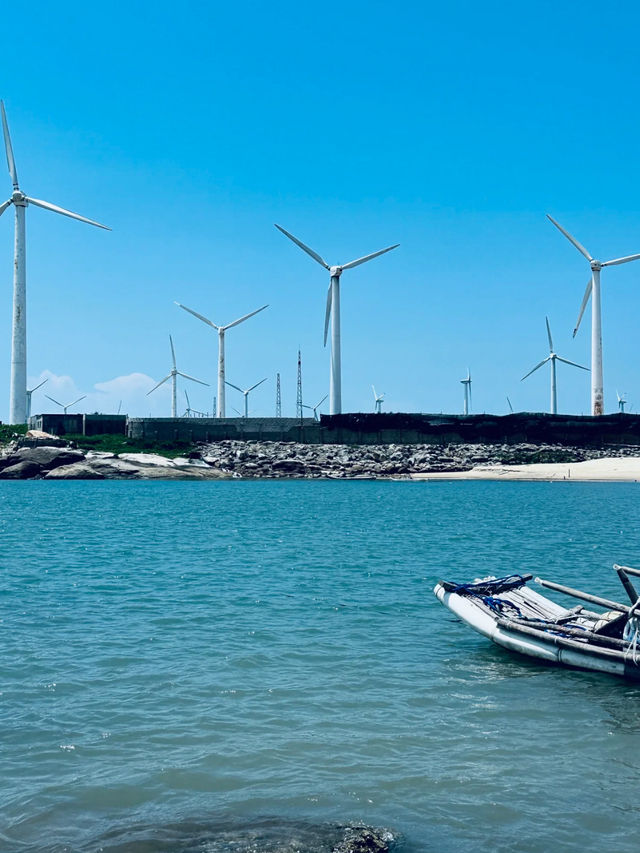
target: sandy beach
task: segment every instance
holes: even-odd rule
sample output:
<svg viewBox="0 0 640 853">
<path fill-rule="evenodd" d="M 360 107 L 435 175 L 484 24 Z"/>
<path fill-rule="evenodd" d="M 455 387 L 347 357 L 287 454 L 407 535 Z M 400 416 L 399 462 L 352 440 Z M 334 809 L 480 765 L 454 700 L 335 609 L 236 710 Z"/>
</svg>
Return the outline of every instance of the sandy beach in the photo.
<svg viewBox="0 0 640 853">
<path fill-rule="evenodd" d="M 607 457 L 573 463 L 544 463 L 521 465 L 480 465 L 464 472 L 429 472 L 412 474 L 412 479 L 421 480 L 476 480 L 567 481 L 616 481 L 635 482 L 640 481 L 640 457 L 627 457 L 615 458 Z"/>
</svg>

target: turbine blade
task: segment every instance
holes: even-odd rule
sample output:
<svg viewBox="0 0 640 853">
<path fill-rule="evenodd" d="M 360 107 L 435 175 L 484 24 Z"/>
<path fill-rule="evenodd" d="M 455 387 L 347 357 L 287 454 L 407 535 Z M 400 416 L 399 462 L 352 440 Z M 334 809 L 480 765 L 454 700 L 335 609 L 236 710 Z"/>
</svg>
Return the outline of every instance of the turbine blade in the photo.
<svg viewBox="0 0 640 853">
<path fill-rule="evenodd" d="M 548 214 L 546 214 L 548 218 L 583 255 L 589 261 L 593 260 L 592 256 L 589 253 L 581 244 L 554 219 Z"/>
<path fill-rule="evenodd" d="M 550 360 L 549 356 L 542 361 L 538 363 L 535 367 L 524 376 L 522 377 L 521 382 L 533 373 L 538 369 L 543 366 L 546 362 Z"/>
<path fill-rule="evenodd" d="M 268 307 L 268 303 L 258 309 L 222 327 L 225 331 L 226 330 L 233 327 L 243 322 Z"/>
<path fill-rule="evenodd" d="M 190 380 L 206 386 L 208 387 L 210 383 L 207 383 L 201 380 L 195 378 L 180 371 L 176 371 L 178 375 L 179 375 Z"/>
<path fill-rule="evenodd" d="M 374 396 L 374 397 L 377 401 L 377 396 L 376 391 L 374 385 L 371 385 Z"/>
<path fill-rule="evenodd" d="M 275 227 L 291 240 L 326 269 L 331 269 L 321 256 L 279 225 L 275 224 Z"/>
<path fill-rule="evenodd" d="M 580 323 L 591 294 L 593 283 L 593 278 L 591 277 L 587 285 L 583 298 L 579 313 L 577 322 L 573 332 L 574 339 L 580 326 Z"/>
<path fill-rule="evenodd" d="M 33 393 L 34 392 L 44 385 L 48 380 L 48 378 L 45 378 L 45 379 L 32 389 L 31 390 L 29 393 Z"/>
<path fill-rule="evenodd" d="M 550 350 L 550 352 L 553 352 L 553 344 L 548 317 L 545 317 L 547 331 Z"/>
<path fill-rule="evenodd" d="M 320 407 L 325 400 L 327 399 L 328 395 L 327 393 L 314 408 L 316 409 Z"/>
<path fill-rule="evenodd" d="M 82 395 L 82 396 L 71 403 L 69 405 L 65 408 L 69 408 L 82 400 L 86 398 L 86 395 Z"/>
<path fill-rule="evenodd" d="M 580 365 L 569 360 L 563 358 L 559 356 L 556 356 L 557 360 L 558 360 L 568 365 L 574 366 L 584 370 L 588 371 L 591 369 L 590 368 Z"/>
<path fill-rule="evenodd" d="M 62 404 L 58 401 L 48 395 L 43 395 L 56 404 L 64 408 Z"/>
<path fill-rule="evenodd" d="M 221 327 L 215 324 L 207 318 L 193 310 L 185 306 L 178 302 L 174 301 L 177 306 L 190 313 L 199 319 L 213 328 L 217 330 Z"/>
<path fill-rule="evenodd" d="M 174 347 L 171 334 L 170 336 L 169 334 L 172 357 L 173 367 L 175 370 L 176 368 L 176 360 Z"/>
<path fill-rule="evenodd" d="M 616 265 L 626 263 L 635 260 L 640 259 L 640 254 L 635 254 L 633 255 L 624 257 L 605 262 L 602 265 L 603 267 L 612 265 Z"/>
<path fill-rule="evenodd" d="M 242 389 L 230 382 L 226 380 L 225 379 L 225 383 L 236 390 L 240 391 L 239 392 L 244 394 L 244 393 L 243 389 Z"/>
<path fill-rule="evenodd" d="M 326 347 L 327 338 L 332 306 L 332 286 L 330 283 L 327 293 L 327 297 L 325 314 L 324 333 L 324 346 Z"/>
<path fill-rule="evenodd" d="M 45 201 L 29 197 L 25 197 L 28 203 L 49 210 L 103 229 L 111 231 L 111 228 L 100 223 L 77 214 L 53 204 Z"/>
<path fill-rule="evenodd" d="M 159 387 L 165 382 L 169 379 L 171 378 L 172 374 L 170 373 L 154 386 L 146 395 L 147 396 L 157 389 Z"/>
<path fill-rule="evenodd" d="M 356 260 L 350 262 L 346 264 L 341 265 L 342 270 L 350 269 L 366 262 L 385 253 L 397 248 L 400 244 L 393 245 L 360 258 Z"/>
<path fill-rule="evenodd" d="M 190 410 L 190 404 L 187 392 L 185 388 L 184 392 L 187 404 L 187 406 Z"/>
<path fill-rule="evenodd" d="M 12 203 L 12 199 L 9 199 L 9 200 L 5 202 L 0 205 L 0 216 Z"/>
<path fill-rule="evenodd" d="M 263 378 L 265 379 L 260 380 L 260 381 L 249 388 L 243 393 L 248 393 L 256 388 L 260 385 L 267 380 L 268 377 Z"/>
<path fill-rule="evenodd" d="M 0 101 L 0 105 L 2 117 L 3 130 L 6 154 L 8 167 L 14 188 L 18 189 L 18 179 L 12 147 L 5 109 L 3 101 Z"/>
</svg>

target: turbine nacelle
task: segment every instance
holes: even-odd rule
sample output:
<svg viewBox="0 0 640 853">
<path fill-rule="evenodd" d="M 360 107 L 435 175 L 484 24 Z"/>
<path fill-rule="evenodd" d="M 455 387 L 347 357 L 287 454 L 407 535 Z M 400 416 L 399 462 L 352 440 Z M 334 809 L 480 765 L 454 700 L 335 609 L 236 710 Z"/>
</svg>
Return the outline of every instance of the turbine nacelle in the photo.
<svg viewBox="0 0 640 853">
<path fill-rule="evenodd" d="M 590 266 L 593 271 L 600 271 L 603 267 L 603 263 L 593 258 L 590 262 Z"/>
<path fill-rule="evenodd" d="M 27 202 L 26 197 L 19 189 L 14 189 L 13 194 L 12 192 L 11 200 L 14 204 L 18 205 L 27 206 Z"/>
<path fill-rule="evenodd" d="M 341 266 L 331 266 L 329 270 L 330 272 L 331 277 L 340 277 L 343 271 L 343 267 Z"/>
</svg>

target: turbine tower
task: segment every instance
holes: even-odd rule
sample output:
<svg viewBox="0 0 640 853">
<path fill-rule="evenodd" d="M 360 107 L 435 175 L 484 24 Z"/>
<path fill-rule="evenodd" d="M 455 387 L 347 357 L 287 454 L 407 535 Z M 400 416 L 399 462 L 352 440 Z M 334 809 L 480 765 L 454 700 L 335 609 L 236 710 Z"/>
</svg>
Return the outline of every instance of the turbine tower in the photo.
<svg viewBox="0 0 640 853">
<path fill-rule="evenodd" d="M 374 397 L 374 409 L 375 413 L 381 413 L 382 409 L 381 408 L 385 396 L 384 391 L 382 394 L 378 395 L 374 386 L 372 384 L 372 388 Z"/>
<path fill-rule="evenodd" d="M 330 414 L 340 414 L 342 410 L 341 393 L 341 340 L 340 317 L 340 278 L 343 271 L 355 267 L 400 246 L 396 244 L 370 254 L 345 264 L 331 266 L 325 262 L 323 258 L 283 228 L 276 224 L 276 228 L 291 240 L 323 267 L 330 272 L 330 283 L 327 297 L 324 332 L 324 343 L 326 347 L 329 322 L 331 318 L 331 360 L 330 383 Z"/>
<path fill-rule="evenodd" d="M 46 378 L 32 389 L 26 391 L 26 418 L 27 422 L 31 414 L 31 408 L 32 394 L 41 387 L 49 380 Z"/>
<path fill-rule="evenodd" d="M 319 420 L 318 411 L 323 402 L 327 399 L 328 395 L 326 395 L 314 406 L 310 406 L 306 404 L 302 404 L 300 408 L 305 408 L 309 409 L 313 411 L 313 416 L 315 420 Z"/>
<path fill-rule="evenodd" d="M 550 361 L 551 369 L 550 411 L 551 414 L 557 414 L 557 398 L 556 375 L 556 360 L 572 366 L 588 371 L 590 369 L 558 356 L 554 351 L 553 343 L 548 318 L 545 317 L 550 352 L 548 356 L 540 362 L 521 379 L 522 381 L 532 374 L 546 363 Z"/>
<path fill-rule="evenodd" d="M 182 372 L 177 370 L 175 352 L 171 335 L 169 335 L 172 359 L 172 368 L 169 374 L 159 382 L 145 395 L 148 396 L 160 386 L 170 379 L 172 380 L 172 410 L 171 418 L 177 418 L 177 377 L 178 375 L 208 387 L 208 383 L 204 382 Z"/>
<path fill-rule="evenodd" d="M 237 390 L 244 395 L 244 417 L 248 419 L 248 396 L 250 392 L 266 381 L 268 377 L 266 377 L 257 383 L 253 385 L 249 388 L 245 390 L 242 389 L 232 383 L 225 380 L 225 383 L 236 390 Z"/>
<path fill-rule="evenodd" d="M 219 344 L 218 353 L 218 373 L 217 396 L 217 418 L 225 418 L 225 351 L 224 344 L 225 332 L 229 329 L 238 325 L 268 307 L 268 304 L 224 326 L 218 325 L 202 315 L 176 301 L 175 304 L 199 319 L 217 331 Z"/>
<path fill-rule="evenodd" d="M 640 258 L 640 253 L 604 262 L 594 259 L 586 249 L 567 231 L 547 213 L 548 218 L 589 262 L 592 274 L 585 291 L 575 329 L 573 333 L 574 338 L 578 330 L 582 317 L 590 296 L 592 300 L 591 313 L 592 320 L 591 339 L 591 412 L 594 417 L 604 414 L 603 368 L 602 355 L 600 273 L 602 268 L 629 262 Z"/>
<path fill-rule="evenodd" d="M 0 205 L 0 216 L 12 203 L 15 208 L 15 229 L 11 358 L 10 409 L 9 417 L 11 425 L 26 423 L 27 409 L 26 300 L 26 255 L 25 212 L 28 205 L 34 205 L 107 230 L 111 229 L 97 222 L 79 215 L 46 201 L 26 196 L 20 189 L 4 105 L 1 100 L 0 105 L 7 162 L 13 186 L 13 191 L 10 199 Z"/>
<path fill-rule="evenodd" d="M 460 381 L 464 386 L 464 404 L 463 413 L 465 416 L 468 415 L 471 407 L 471 382 L 472 382 L 469 369 L 468 367 L 467 377 Z"/>
<path fill-rule="evenodd" d="M 72 402 L 66 405 L 61 403 L 48 395 L 44 395 L 46 397 L 57 405 L 64 409 L 64 415 L 67 415 L 67 410 L 74 405 L 87 397 L 84 395 Z"/>
</svg>

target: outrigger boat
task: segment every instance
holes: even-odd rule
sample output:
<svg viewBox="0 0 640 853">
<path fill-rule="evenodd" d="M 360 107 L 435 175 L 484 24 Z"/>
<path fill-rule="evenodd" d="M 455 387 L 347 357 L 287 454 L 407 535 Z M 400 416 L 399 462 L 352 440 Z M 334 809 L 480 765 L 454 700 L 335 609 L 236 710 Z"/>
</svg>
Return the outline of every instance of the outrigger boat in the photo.
<svg viewBox="0 0 640 853">
<path fill-rule="evenodd" d="M 627 605 L 530 575 L 512 575 L 501 578 L 489 577 L 461 584 L 440 580 L 434 589 L 435 596 L 465 623 L 497 644 L 522 654 L 567 666 L 612 674 L 640 681 L 640 597 L 628 575 L 640 576 L 640 570 L 613 565 L 631 602 Z M 527 585 L 532 580 L 541 586 L 568 595 L 605 609 L 601 612 L 586 609 L 582 604 L 567 610 Z"/>
</svg>

